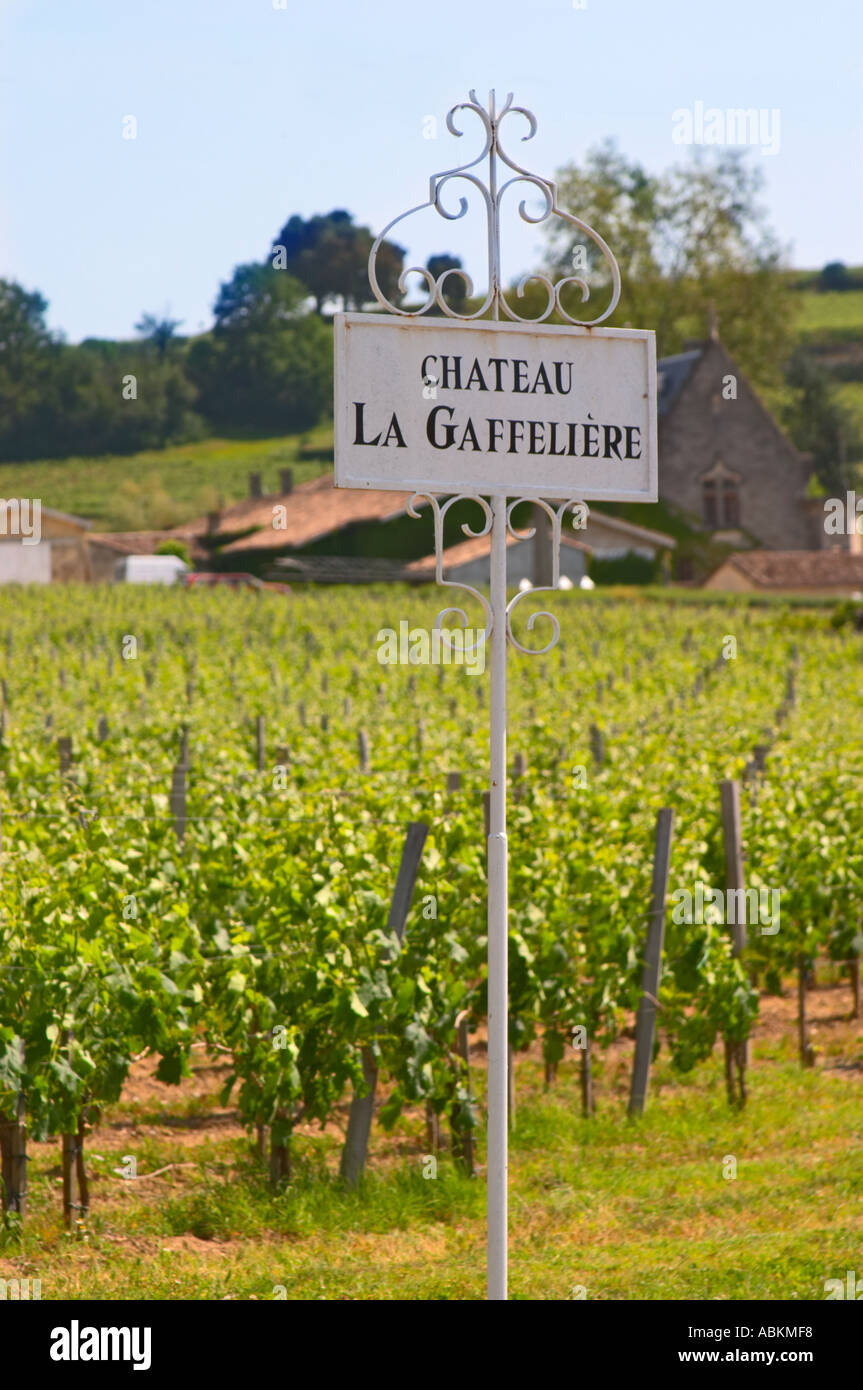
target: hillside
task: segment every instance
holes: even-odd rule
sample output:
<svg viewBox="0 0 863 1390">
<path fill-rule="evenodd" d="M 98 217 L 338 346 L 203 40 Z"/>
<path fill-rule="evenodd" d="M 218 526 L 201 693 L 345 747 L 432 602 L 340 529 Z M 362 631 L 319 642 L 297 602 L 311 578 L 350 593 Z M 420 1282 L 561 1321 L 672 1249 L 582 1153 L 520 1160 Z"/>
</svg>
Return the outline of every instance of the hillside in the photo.
<svg viewBox="0 0 863 1390">
<path fill-rule="evenodd" d="M 332 451 L 332 427 L 328 424 L 303 434 L 260 439 L 230 439 L 218 438 L 130 455 L 0 464 L 0 496 L 38 496 L 45 506 L 89 518 L 97 530 L 165 529 L 248 496 L 249 472 L 261 472 L 264 492 L 279 492 L 279 470 L 290 466 L 296 484 L 322 472 Z"/>
<path fill-rule="evenodd" d="M 40 496 L 44 505 L 90 518 L 96 529 L 129 530 L 168 527 L 248 496 L 248 473 L 261 471 L 264 492 L 278 492 L 280 468 L 293 467 L 295 483 L 317 475 L 332 463 L 332 424 L 328 422 L 304 434 L 261 439 L 219 438 L 125 456 L 84 457 L 0 465 L 0 495 Z M 842 401 L 863 431 L 863 289 L 822 293 L 811 287 L 815 273 L 795 272 L 798 303 L 797 335 L 836 382 Z M 660 528 L 678 534 L 671 524 Z"/>
</svg>

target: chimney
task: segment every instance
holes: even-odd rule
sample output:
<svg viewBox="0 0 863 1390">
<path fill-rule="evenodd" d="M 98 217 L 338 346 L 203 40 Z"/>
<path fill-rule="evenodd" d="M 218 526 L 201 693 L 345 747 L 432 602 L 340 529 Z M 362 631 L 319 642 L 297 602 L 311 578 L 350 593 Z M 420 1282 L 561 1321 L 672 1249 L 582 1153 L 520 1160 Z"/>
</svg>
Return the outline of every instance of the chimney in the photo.
<svg viewBox="0 0 863 1390">
<path fill-rule="evenodd" d="M 249 474 L 249 495 L 250 499 L 262 498 L 262 475 L 257 472 Z"/>
<path fill-rule="evenodd" d="M 289 468 L 284 468 L 280 470 L 280 490 L 282 495 L 290 494 L 293 490 L 293 470 Z"/>
<path fill-rule="evenodd" d="M 708 315 L 709 336 L 712 341 L 719 342 L 718 316 L 716 310 L 715 301 L 711 300 L 709 304 Z"/>
</svg>

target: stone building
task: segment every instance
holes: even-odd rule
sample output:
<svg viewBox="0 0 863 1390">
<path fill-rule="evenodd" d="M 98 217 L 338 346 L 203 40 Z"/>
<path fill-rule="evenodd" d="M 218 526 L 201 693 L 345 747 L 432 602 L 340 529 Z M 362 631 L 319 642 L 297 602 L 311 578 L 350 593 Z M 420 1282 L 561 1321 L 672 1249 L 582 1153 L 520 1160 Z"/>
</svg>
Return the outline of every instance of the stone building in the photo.
<svg viewBox="0 0 863 1390">
<path fill-rule="evenodd" d="M 811 456 L 803 454 L 789 440 L 722 345 L 714 328 L 709 339 L 689 350 L 658 361 L 659 467 L 660 497 L 719 543 L 783 550 L 821 549 L 824 544 L 823 506 L 806 497 L 807 484 L 813 471 Z"/>
<path fill-rule="evenodd" d="M 87 533 L 90 521 L 43 505 L 38 498 L 0 499 L 0 583 L 45 583 L 61 581 L 87 582 L 92 578 Z"/>
<path fill-rule="evenodd" d="M 636 555 L 652 561 L 661 556 L 667 559 L 676 547 L 675 538 L 590 509 L 587 525 L 575 534 L 567 529 L 562 531 L 560 553 L 560 574 L 576 585 L 586 573 L 590 556 L 600 560 Z M 523 539 L 507 534 L 508 559 L 507 578 L 511 586 L 526 580 L 537 586 L 551 586 L 551 536 L 541 524 L 542 518 L 535 515 L 531 523 L 536 525 L 536 537 Z M 445 549 L 442 558 L 443 574 L 447 578 L 474 585 L 487 585 L 490 581 L 490 534 L 460 542 Z M 431 554 L 406 565 L 402 576 L 412 582 L 432 581 L 435 575 L 435 556 Z"/>
<path fill-rule="evenodd" d="M 729 556 L 705 582 L 704 588 L 746 592 L 826 595 L 840 597 L 859 597 L 863 592 L 863 554 L 833 550 L 780 552 L 765 551 L 742 551 Z"/>
</svg>

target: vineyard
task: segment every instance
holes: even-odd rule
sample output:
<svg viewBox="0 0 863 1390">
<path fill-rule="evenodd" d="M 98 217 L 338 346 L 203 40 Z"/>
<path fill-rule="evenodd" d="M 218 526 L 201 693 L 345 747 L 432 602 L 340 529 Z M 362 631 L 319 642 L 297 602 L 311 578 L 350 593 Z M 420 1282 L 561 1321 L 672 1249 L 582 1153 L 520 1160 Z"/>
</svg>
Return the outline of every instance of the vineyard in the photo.
<svg viewBox="0 0 863 1390">
<path fill-rule="evenodd" d="M 290 594 L 151 592 L 117 587 L 94 593 L 61 588 L 1 598 L 0 633 L 3 703 L 0 761 L 0 1100 L 6 1239 L 27 1239 L 26 1145 L 53 1143 L 65 1197 L 39 1200 L 80 1241 L 99 1218 L 88 1154 L 121 1099 L 133 1068 L 150 1064 L 156 1081 L 181 1088 L 202 1054 L 223 1064 L 220 1099 L 248 1134 L 247 1155 L 277 1195 L 308 1179 L 306 1135 L 340 1125 L 347 1144 L 330 1144 L 318 1181 L 356 1188 L 365 1162 L 362 1095 L 375 1088 L 374 1127 L 411 1141 L 403 1163 L 424 1176 L 482 1174 L 486 938 L 483 796 L 487 783 L 487 679 L 457 667 L 379 665 L 377 633 L 404 620 L 429 627 L 437 610 L 433 592 L 387 589 Z M 658 1064 L 682 1079 L 711 1068 L 742 1131 L 753 1103 L 745 1045 L 766 1002 L 793 991 L 800 1067 L 812 1071 L 820 1058 L 807 1028 L 807 987 L 817 963 L 830 962 L 848 1015 L 858 1017 L 863 889 L 861 635 L 831 628 L 829 611 L 570 594 L 555 596 L 561 644 L 544 658 L 510 657 L 510 968 L 513 1125 L 520 1127 L 519 1069 L 534 1058 L 550 1095 L 574 1082 L 586 1126 L 607 1126 L 614 1098 L 603 1086 L 602 1058 L 629 1037 L 641 996 L 658 811 L 673 810 L 668 911 L 658 1000 Z M 781 896 L 781 917 L 751 926 L 741 954 L 720 912 L 680 921 L 670 895 L 727 883 L 720 784 L 738 782 L 746 886 Z"/>
</svg>

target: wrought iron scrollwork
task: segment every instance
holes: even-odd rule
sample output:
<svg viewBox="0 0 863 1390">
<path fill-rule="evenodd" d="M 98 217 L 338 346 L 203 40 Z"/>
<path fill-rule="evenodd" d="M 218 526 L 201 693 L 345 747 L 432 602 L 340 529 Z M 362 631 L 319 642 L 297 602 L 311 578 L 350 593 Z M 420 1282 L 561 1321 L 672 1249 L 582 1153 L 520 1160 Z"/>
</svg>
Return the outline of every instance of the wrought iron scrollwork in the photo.
<svg viewBox="0 0 863 1390">
<path fill-rule="evenodd" d="M 553 649 L 559 640 L 560 626 L 557 617 L 543 609 L 531 614 L 527 622 L 527 630 L 532 632 L 538 619 L 548 619 L 552 625 L 552 638 L 544 647 L 533 649 L 522 644 L 515 635 L 512 628 L 512 613 L 521 601 L 538 593 L 555 591 L 559 588 L 560 574 L 560 549 L 563 519 L 568 509 L 573 511 L 573 527 L 583 529 L 587 522 L 588 510 L 583 502 L 570 500 L 556 507 L 544 500 L 533 500 L 532 505 L 543 510 L 549 518 L 551 525 L 552 565 L 552 585 L 530 588 L 515 595 L 506 608 L 506 627 L 508 640 L 519 652 L 531 655 L 541 655 Z M 508 534 L 519 540 L 528 540 L 536 534 L 535 525 L 523 531 L 516 530 L 512 521 L 513 510 L 528 499 L 516 499 L 508 504 L 506 517 Z"/>
<path fill-rule="evenodd" d="M 484 522 L 480 530 L 475 530 L 466 522 L 462 523 L 462 531 L 469 539 L 478 539 L 490 533 L 493 521 L 491 506 L 486 499 L 477 496 L 463 497 L 454 495 L 441 504 L 435 495 L 424 493 L 415 493 L 407 504 L 407 513 L 416 520 L 420 514 L 413 505 L 422 500 L 429 502 L 433 512 L 435 540 L 436 582 L 443 587 L 453 587 L 461 589 L 472 595 L 482 607 L 485 617 L 485 627 L 473 642 L 464 644 L 465 655 L 471 653 L 490 638 L 493 625 L 493 615 L 490 603 L 480 591 L 470 585 L 444 579 L 442 570 L 443 562 L 443 530 L 446 513 L 456 502 L 468 500 L 476 503 L 484 512 Z M 434 626 L 442 632 L 445 641 L 448 630 L 443 621 L 448 615 L 455 614 L 462 620 L 460 626 L 466 629 L 470 623 L 463 609 L 454 606 L 443 609 L 438 613 Z"/>
<path fill-rule="evenodd" d="M 430 176 L 428 199 L 391 220 L 373 243 L 369 258 L 369 280 L 375 297 L 385 310 L 407 317 L 420 317 L 435 304 L 445 316 L 466 321 L 481 317 L 490 310 L 495 320 L 502 315 L 516 322 L 542 322 L 555 311 L 572 326 L 596 326 L 609 317 L 617 306 L 621 290 L 620 273 L 615 257 L 602 237 L 588 224 L 559 206 L 556 182 L 526 170 L 503 149 L 499 135 L 501 123 L 509 115 L 519 115 L 527 121 L 528 129 L 521 141 L 531 140 L 538 129 L 535 115 L 524 107 L 513 105 L 513 93 L 508 94 L 501 111 L 497 111 L 493 91 L 486 111 L 471 89 L 469 101 L 456 104 L 446 117 L 448 131 L 459 139 L 464 133 L 456 124 L 457 113 L 471 112 L 480 120 L 484 135 L 483 147 L 473 160 Z M 522 221 L 537 225 L 556 215 L 591 239 L 608 267 L 611 279 L 611 299 L 604 311 L 592 319 L 574 318 L 561 304 L 561 291 L 570 284 L 580 288 L 582 303 L 587 302 L 591 291 L 585 278 L 570 275 L 554 283 L 543 273 L 525 275 L 516 287 L 517 297 L 523 297 L 528 282 L 542 283 L 548 296 L 543 313 L 527 318 L 517 312 L 504 298 L 500 267 L 500 216 L 503 193 L 521 182 L 542 194 L 543 208 L 538 214 L 530 212 L 523 197 L 518 206 Z M 377 278 L 376 263 L 379 247 L 393 229 L 415 213 L 431 208 L 448 221 L 460 220 L 468 211 L 468 198 L 459 195 L 457 211 L 445 206 L 444 193 L 457 179 L 466 182 L 479 192 L 487 212 L 488 290 L 479 308 L 462 313 L 446 302 L 443 293 L 447 278 L 456 275 L 463 279 L 469 299 L 475 295 L 472 278 L 465 270 L 449 268 L 435 278 L 426 267 L 413 266 L 403 271 L 397 284 L 401 295 L 407 292 L 407 277 L 415 273 L 423 279 L 429 293 L 423 305 L 411 310 L 395 304 L 384 295 Z M 489 162 L 487 183 L 471 171 L 487 157 Z M 498 187 L 498 162 L 514 173 Z"/>
</svg>

